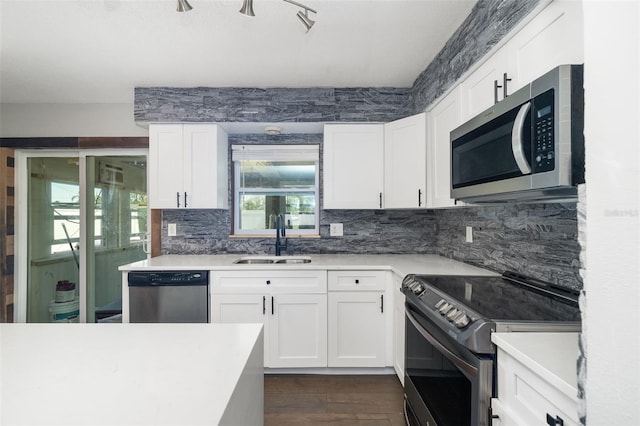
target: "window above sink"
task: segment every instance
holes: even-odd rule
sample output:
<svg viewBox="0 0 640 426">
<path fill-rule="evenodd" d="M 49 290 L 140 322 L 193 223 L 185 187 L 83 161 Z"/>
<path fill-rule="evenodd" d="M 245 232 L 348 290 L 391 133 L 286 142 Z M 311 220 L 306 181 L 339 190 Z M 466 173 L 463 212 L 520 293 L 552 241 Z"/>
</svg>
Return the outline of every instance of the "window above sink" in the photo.
<svg viewBox="0 0 640 426">
<path fill-rule="evenodd" d="M 233 235 L 275 235 L 276 219 L 280 214 L 284 215 L 287 236 L 319 235 L 319 145 L 232 145 L 232 155 L 234 175 L 233 207 L 234 211 Z"/>
</svg>

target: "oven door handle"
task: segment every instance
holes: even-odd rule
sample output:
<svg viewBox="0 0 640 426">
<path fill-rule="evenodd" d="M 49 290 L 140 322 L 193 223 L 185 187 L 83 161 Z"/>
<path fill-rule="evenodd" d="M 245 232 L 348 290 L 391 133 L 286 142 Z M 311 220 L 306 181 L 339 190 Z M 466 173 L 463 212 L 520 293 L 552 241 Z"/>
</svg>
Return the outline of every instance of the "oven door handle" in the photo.
<svg viewBox="0 0 640 426">
<path fill-rule="evenodd" d="M 420 334 L 432 345 L 459 369 L 473 376 L 478 375 L 478 369 L 474 366 L 469 364 L 464 360 L 452 352 L 438 341 L 422 327 L 412 314 L 408 311 L 406 311 L 407 317 Z"/>
</svg>

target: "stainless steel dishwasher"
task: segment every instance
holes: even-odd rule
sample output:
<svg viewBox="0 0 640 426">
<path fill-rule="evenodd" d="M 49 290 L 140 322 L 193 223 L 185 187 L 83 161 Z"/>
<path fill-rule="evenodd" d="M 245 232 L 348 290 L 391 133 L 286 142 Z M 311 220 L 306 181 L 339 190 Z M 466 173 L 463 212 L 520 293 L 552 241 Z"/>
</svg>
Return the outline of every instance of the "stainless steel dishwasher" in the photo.
<svg viewBox="0 0 640 426">
<path fill-rule="evenodd" d="M 208 271 L 137 271 L 128 273 L 129 301 L 129 315 L 131 323 L 208 323 L 209 310 Z"/>
</svg>

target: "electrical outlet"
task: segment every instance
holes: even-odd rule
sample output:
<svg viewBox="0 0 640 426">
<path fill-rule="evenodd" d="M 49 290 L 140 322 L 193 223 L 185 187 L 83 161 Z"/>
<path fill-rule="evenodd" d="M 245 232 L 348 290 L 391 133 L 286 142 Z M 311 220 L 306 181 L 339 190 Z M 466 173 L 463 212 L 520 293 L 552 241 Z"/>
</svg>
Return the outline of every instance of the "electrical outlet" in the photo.
<svg viewBox="0 0 640 426">
<path fill-rule="evenodd" d="M 466 226 L 466 242 L 468 243 L 472 243 L 473 241 L 473 228 L 470 226 Z"/>
<path fill-rule="evenodd" d="M 168 236 L 176 236 L 177 232 L 177 227 L 175 223 L 170 223 L 169 222 L 167 232 L 168 230 Z"/>
<path fill-rule="evenodd" d="M 343 236 L 343 224 L 341 223 L 334 223 L 330 224 L 330 236 Z"/>
</svg>

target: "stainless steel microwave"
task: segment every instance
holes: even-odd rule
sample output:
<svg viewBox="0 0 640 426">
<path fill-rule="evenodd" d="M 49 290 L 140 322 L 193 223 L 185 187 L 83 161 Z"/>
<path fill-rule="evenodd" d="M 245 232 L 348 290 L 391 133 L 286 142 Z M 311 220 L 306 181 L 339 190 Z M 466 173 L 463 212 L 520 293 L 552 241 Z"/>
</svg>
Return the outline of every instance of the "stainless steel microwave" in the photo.
<svg viewBox="0 0 640 426">
<path fill-rule="evenodd" d="M 451 132 L 451 198 L 471 202 L 538 201 L 556 199 L 575 199 L 577 195 L 577 185 L 584 182 L 584 112 L 583 65 L 561 65 L 527 85 Z"/>
</svg>

